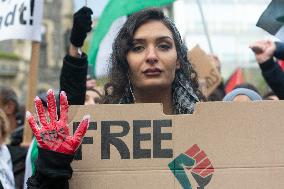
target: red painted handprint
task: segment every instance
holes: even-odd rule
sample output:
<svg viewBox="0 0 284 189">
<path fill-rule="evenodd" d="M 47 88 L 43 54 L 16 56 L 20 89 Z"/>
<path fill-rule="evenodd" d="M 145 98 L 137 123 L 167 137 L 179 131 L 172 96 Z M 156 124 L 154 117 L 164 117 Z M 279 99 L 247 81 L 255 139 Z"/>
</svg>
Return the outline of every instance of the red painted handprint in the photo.
<svg viewBox="0 0 284 189">
<path fill-rule="evenodd" d="M 39 97 L 35 97 L 35 104 L 38 117 L 41 127 L 38 126 L 33 116 L 28 111 L 26 116 L 32 130 L 35 136 L 39 146 L 44 149 L 66 154 L 75 154 L 75 152 L 81 143 L 89 125 L 89 121 L 90 117 L 89 115 L 85 116 L 84 117 L 79 126 L 74 134 L 74 137 L 70 136 L 67 122 L 68 118 L 67 116 L 68 112 L 68 103 L 66 94 L 62 91 L 60 94 L 60 119 L 58 119 L 55 96 L 54 91 L 50 89 L 47 94 L 48 113 L 49 117 L 48 121 L 45 114 L 45 110 L 41 101 Z"/>
</svg>

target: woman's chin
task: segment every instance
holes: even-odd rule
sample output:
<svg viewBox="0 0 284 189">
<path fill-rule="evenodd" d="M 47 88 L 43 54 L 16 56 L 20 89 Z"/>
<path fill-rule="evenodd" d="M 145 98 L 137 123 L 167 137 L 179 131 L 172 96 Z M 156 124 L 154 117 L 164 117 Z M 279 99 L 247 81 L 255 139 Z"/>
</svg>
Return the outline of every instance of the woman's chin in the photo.
<svg viewBox="0 0 284 189">
<path fill-rule="evenodd" d="M 139 89 L 146 90 L 163 90 L 169 88 L 171 88 L 171 84 L 162 82 L 156 82 L 154 81 L 150 83 L 146 83 L 140 86 L 138 86 Z"/>
</svg>

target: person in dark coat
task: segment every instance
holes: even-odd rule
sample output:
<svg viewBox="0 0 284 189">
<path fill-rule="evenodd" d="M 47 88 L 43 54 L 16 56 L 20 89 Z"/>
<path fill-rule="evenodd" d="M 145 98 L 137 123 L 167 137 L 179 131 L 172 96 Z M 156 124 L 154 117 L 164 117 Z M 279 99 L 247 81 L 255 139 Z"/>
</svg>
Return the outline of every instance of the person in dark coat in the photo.
<svg viewBox="0 0 284 189">
<path fill-rule="evenodd" d="M 199 88 L 197 78 L 197 74 L 192 67 L 187 58 L 187 50 L 174 24 L 169 18 L 165 17 L 162 11 L 158 9 L 145 9 L 130 16 L 118 34 L 113 45 L 113 52 L 110 58 L 111 67 L 109 76 L 110 80 L 109 84 L 112 88 L 112 92 L 107 94 L 104 99 L 104 103 L 114 104 L 149 103 L 163 103 L 164 111 L 165 114 L 191 114 L 194 110 L 194 104 L 199 101 L 205 99 Z M 88 7 L 84 7 L 74 14 L 73 28 L 71 33 L 69 54 L 65 56 L 60 79 L 60 86 L 62 91 L 66 91 L 67 96 L 70 104 L 83 104 L 85 100 L 87 68 L 87 55 L 80 51 L 87 34 L 91 29 L 91 16 L 92 12 Z M 70 147 L 74 153 L 60 149 L 53 149 L 44 142 L 43 138 L 39 137 L 43 132 L 37 126 L 32 116 L 29 113 L 27 117 L 39 144 L 39 152 L 38 159 L 36 163 L 36 173 L 27 182 L 29 188 L 44 188 L 63 189 L 68 188 L 68 180 L 72 175 L 72 170 L 70 164 L 73 159 L 75 149 Z M 48 92 L 52 103 L 50 104 L 55 104 L 52 90 Z M 41 101 L 36 98 L 36 106 L 41 110 Z M 65 99 L 65 94 L 61 93 L 60 102 Z M 51 123 L 46 127 L 54 127 Z M 52 117 L 56 117 L 51 110 Z M 44 116 L 39 115 L 40 119 Z M 53 142 L 57 144 L 58 140 Z"/>
<path fill-rule="evenodd" d="M 250 47 L 254 53 L 257 61 L 262 72 L 262 74 L 265 80 L 270 87 L 280 100 L 284 100 L 284 73 L 281 68 L 279 64 L 274 60 L 274 57 L 278 59 L 284 60 L 284 43 L 278 42 L 274 42 L 270 40 L 260 40 L 250 45 Z"/>
</svg>

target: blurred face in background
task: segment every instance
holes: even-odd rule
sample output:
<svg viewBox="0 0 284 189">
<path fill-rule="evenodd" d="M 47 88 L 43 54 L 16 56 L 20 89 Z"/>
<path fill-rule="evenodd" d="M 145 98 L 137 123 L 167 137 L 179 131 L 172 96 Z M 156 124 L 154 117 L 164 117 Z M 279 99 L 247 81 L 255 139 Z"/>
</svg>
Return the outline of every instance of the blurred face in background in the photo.
<svg viewBox="0 0 284 189">
<path fill-rule="evenodd" d="M 101 101 L 101 96 L 98 91 L 96 91 L 92 89 L 88 89 L 86 92 L 85 101 L 85 105 L 90 105 L 99 104 Z"/>
<path fill-rule="evenodd" d="M 248 96 L 244 95 L 238 95 L 232 100 L 236 102 L 241 102 L 252 101 Z"/>
</svg>

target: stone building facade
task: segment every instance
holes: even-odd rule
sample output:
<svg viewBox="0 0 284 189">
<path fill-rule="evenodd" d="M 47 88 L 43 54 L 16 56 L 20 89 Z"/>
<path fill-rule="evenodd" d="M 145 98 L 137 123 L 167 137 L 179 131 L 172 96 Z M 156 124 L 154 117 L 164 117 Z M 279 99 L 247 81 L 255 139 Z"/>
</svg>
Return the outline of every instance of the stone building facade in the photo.
<svg viewBox="0 0 284 189">
<path fill-rule="evenodd" d="M 42 27 L 42 40 L 40 46 L 40 55 L 38 79 L 38 83 L 37 90 L 40 91 L 46 90 L 50 88 L 57 89 L 59 88 L 59 77 L 62 64 L 62 60 L 66 52 L 69 40 L 69 32 L 72 25 L 73 1 L 67 0 L 57 1 L 59 0 L 44 0 L 44 9 Z M 29 68 L 31 53 L 31 41 L 17 40 L 8 40 L 4 41 L 0 41 L 0 79 L 1 85 L 7 85 L 12 87 L 17 93 L 21 102 L 24 104 L 26 96 L 27 84 L 29 72 Z"/>
</svg>

